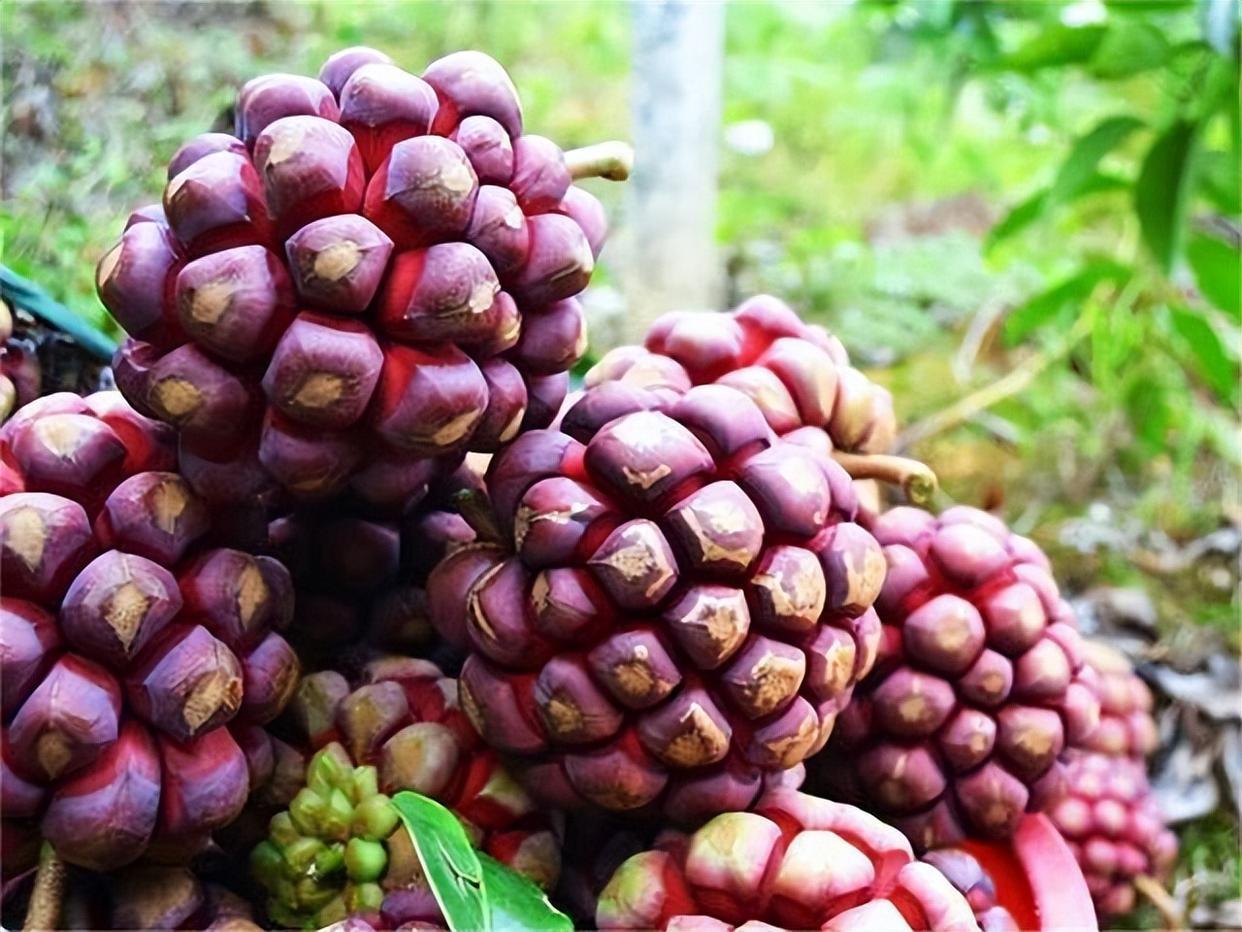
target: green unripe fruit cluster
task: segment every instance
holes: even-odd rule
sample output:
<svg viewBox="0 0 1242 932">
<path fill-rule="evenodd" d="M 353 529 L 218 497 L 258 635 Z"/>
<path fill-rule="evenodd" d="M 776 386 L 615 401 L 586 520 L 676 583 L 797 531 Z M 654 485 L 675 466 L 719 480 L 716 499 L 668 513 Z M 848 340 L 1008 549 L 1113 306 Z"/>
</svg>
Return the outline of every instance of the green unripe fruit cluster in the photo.
<svg viewBox="0 0 1242 932">
<path fill-rule="evenodd" d="M 379 791 L 377 771 L 373 766 L 354 766 L 343 748 L 334 742 L 317 753 L 308 765 L 306 786 L 298 792 L 287 810 L 276 814 L 270 822 L 268 839 L 256 846 L 251 855 L 251 873 L 268 893 L 267 909 L 270 920 L 288 928 L 320 929 L 353 914 L 379 911 L 384 896 L 380 882 L 389 867 L 385 840 L 399 827 L 399 817 L 388 796 Z"/>
</svg>

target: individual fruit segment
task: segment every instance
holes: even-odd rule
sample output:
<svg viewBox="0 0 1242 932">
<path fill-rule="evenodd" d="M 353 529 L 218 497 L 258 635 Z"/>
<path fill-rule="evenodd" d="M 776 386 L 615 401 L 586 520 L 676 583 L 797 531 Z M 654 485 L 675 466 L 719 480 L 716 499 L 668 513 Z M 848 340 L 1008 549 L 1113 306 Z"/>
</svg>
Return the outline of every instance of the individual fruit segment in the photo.
<svg viewBox="0 0 1242 932">
<path fill-rule="evenodd" d="M 482 745 L 458 707 L 456 684 L 427 661 L 390 657 L 369 663 L 352 692 L 340 673 L 324 672 L 306 677 L 289 711 L 304 741 L 318 749 L 306 767 L 303 783 L 287 809 L 272 817 L 267 838 L 255 847 L 250 858 L 251 874 L 267 894 L 268 917 L 282 926 L 317 928 L 358 915 L 380 915 L 392 929 L 408 923 L 444 923 L 406 831 L 390 801 L 390 795 L 408 789 L 432 797 L 453 810 L 477 846 L 547 889 L 555 885 L 559 869 L 559 842 L 552 823 L 517 786 Z"/>
<path fill-rule="evenodd" d="M 776 434 L 785 434 L 806 426 L 826 430 L 834 448 L 851 453 L 887 453 L 894 443 L 896 428 L 890 393 L 853 368 L 840 341 L 819 326 L 804 323 L 791 308 L 772 296 L 760 295 L 747 300 L 728 313 L 673 311 L 657 319 L 647 333 L 643 347 L 624 346 L 607 353 L 585 377 L 588 388 L 612 381 L 663 392 L 682 392 L 691 385 L 721 383 L 751 396 Z M 576 220 L 595 250 L 591 230 L 598 209 L 572 190 L 561 209 Z"/>
<path fill-rule="evenodd" d="M 1060 596 L 1046 557 L 1032 542 L 1009 531 L 1000 520 L 972 508 L 955 506 L 938 517 L 914 507 L 898 507 L 876 518 L 872 529 L 883 548 L 889 571 L 875 606 L 884 628 L 879 658 L 840 718 L 831 744 L 815 766 L 812 785 L 866 806 L 905 830 L 918 849 L 954 844 L 966 836 L 1009 838 L 1024 812 L 1046 809 L 1063 790 L 1065 752 L 1094 729 L 1099 712 L 1072 610 Z"/>
<path fill-rule="evenodd" d="M 112 870 L 156 850 L 161 858 L 189 858 L 211 832 L 237 817 L 251 788 L 250 763 L 228 728 L 264 724 L 279 714 L 297 682 L 299 661 L 274 628 L 286 626 L 291 585 L 285 568 L 272 559 L 212 545 L 223 525 L 172 466 L 170 429 L 135 412 L 114 392 L 86 397 L 54 395 L 20 410 L 0 431 L 0 458 L 11 467 L 19 490 L 0 495 L 0 683 L 2 687 L 4 784 L 0 805 L 5 834 L 21 819 L 36 827 L 66 862 L 95 870 Z"/>
<path fill-rule="evenodd" d="M 871 668 L 880 628 L 871 606 L 885 572 L 878 544 L 853 521 L 857 505 L 848 475 L 832 461 L 774 436 L 758 407 L 735 389 L 703 385 L 667 400 L 633 387 L 611 401 L 592 389 L 564 416 L 563 429 L 525 432 L 494 456 L 485 480 L 505 546 L 486 543 L 451 554 L 428 581 L 433 621 L 448 641 L 472 648 L 461 674 L 462 704 L 486 741 L 508 756 L 529 790 L 550 806 L 660 811 L 685 822 L 754 800 L 765 774 L 791 768 L 823 747 L 858 678 Z"/>
<path fill-rule="evenodd" d="M 545 427 L 555 417 L 586 341 L 581 309 L 572 299 L 587 285 L 607 230 L 602 208 L 571 181 L 589 176 L 625 177 L 629 158 L 567 155 L 543 136 L 524 135 L 517 92 L 501 66 L 480 52 L 454 53 L 432 64 L 421 78 L 403 70 L 378 51 L 357 46 L 332 55 L 316 78 L 276 73 L 252 79 L 237 94 L 235 134 L 207 133 L 186 142 L 173 157 L 161 209 L 139 211 L 96 270 L 99 297 L 130 336 L 113 359 L 117 384 L 137 409 L 180 430 L 180 463 L 200 494 L 224 505 L 244 501 L 263 485 L 277 486 L 300 501 L 324 501 L 350 489 L 379 511 L 402 512 L 415 503 L 400 500 L 394 472 L 414 470 L 417 462 L 493 451 L 520 430 Z M 228 468 L 243 461 L 264 477 L 258 484 Z"/>
<path fill-rule="evenodd" d="M 617 869 L 600 896 L 594 919 L 600 929 L 832 929 L 847 930 L 978 929 L 969 903 L 944 875 L 927 863 L 916 861 L 902 834 L 859 809 L 786 789 L 773 789 L 759 800 L 754 811 L 721 813 L 689 836 L 666 833 L 653 849 L 632 856 Z"/>
</svg>

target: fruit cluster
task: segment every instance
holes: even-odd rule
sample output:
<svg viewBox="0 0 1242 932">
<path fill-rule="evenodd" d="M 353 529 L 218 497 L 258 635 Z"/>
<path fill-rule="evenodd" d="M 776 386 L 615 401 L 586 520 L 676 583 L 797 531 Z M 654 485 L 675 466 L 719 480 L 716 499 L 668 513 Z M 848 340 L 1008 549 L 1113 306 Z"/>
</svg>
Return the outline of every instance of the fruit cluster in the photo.
<svg viewBox="0 0 1242 932">
<path fill-rule="evenodd" d="M 353 914 L 375 914 L 392 929 L 409 921 L 441 922 L 440 910 L 424 878 L 408 834 L 400 826 L 389 796 L 408 789 L 436 799 L 455 811 L 476 845 L 546 888 L 554 885 L 559 871 L 559 846 L 554 823 L 538 810 L 481 743 L 457 705 L 457 683 L 428 661 L 391 657 L 369 662 L 354 690 L 340 673 L 329 671 L 306 675 L 288 711 L 302 743 L 317 750 L 306 769 L 305 782 L 286 810 L 272 817 L 269 837 L 253 850 L 252 872 L 268 894 L 267 915 L 284 926 L 318 928 Z"/>
<path fill-rule="evenodd" d="M 256 743 L 249 731 L 276 718 L 298 683 L 299 660 L 279 632 L 289 621 L 290 579 L 279 562 L 212 545 L 211 512 L 175 471 L 171 432 L 131 410 L 115 391 L 87 396 L 55 394 L 24 407 L 0 432 L 6 494 L 0 497 L 0 570 L 5 584 L 0 603 L 0 677 L 3 681 L 3 811 L 7 835 L 20 838 L 23 821 L 54 846 L 65 861 L 99 870 L 121 866 L 138 858 L 154 840 L 166 848 L 188 848 L 238 815 L 261 765 L 246 753 Z"/>
<path fill-rule="evenodd" d="M 747 806 L 760 791 L 763 774 L 793 767 L 823 747 L 858 678 L 870 668 L 878 645 L 879 623 L 870 609 L 883 577 L 883 559 L 874 538 L 853 521 L 857 506 L 849 477 L 840 466 L 801 443 L 774 435 L 757 406 L 735 388 L 712 385 L 692 388 L 667 403 L 643 389 L 587 394 L 565 413 L 560 430 L 528 431 L 494 458 L 485 480 L 505 539 L 494 547 L 460 550 L 434 571 L 429 585 L 437 622 L 448 637 L 468 640 L 471 652 L 461 673 L 463 705 L 485 740 L 512 756 L 522 781 L 549 804 L 573 808 L 589 802 L 616 811 L 656 807 L 681 820 Z"/>
<path fill-rule="evenodd" d="M 885 631 L 875 668 L 842 715 L 831 747 L 816 774 L 826 785 L 900 825 L 923 848 L 943 846 L 973 835 L 990 838 L 1011 836 L 1024 811 L 1045 808 L 1064 791 L 1063 752 L 1088 736 L 1098 721 L 1098 701 L 1083 675 L 1082 642 L 1071 611 L 1050 575 L 1048 560 L 1031 541 L 1009 531 L 998 519 L 972 508 L 954 507 L 937 517 L 916 508 L 897 507 L 876 518 L 872 529 L 883 547 L 888 570 L 876 607 Z"/>
<path fill-rule="evenodd" d="M 443 465 L 467 449 L 492 450 L 524 428 L 546 426 L 565 396 L 569 370 L 586 348 L 583 315 L 575 296 L 587 283 L 606 230 L 601 206 L 574 178 L 626 169 L 596 155 L 569 159 L 545 137 L 523 133 L 521 103 L 505 71 L 478 51 L 451 54 L 415 77 L 375 50 L 355 48 L 331 56 L 316 79 L 280 73 L 253 79 L 237 95 L 235 134 L 211 133 L 192 139 L 173 155 L 162 205 L 134 213 L 120 241 L 98 264 L 99 297 L 131 336 L 114 361 L 117 381 L 135 408 L 178 428 L 188 457 L 231 466 L 244 459 L 252 482 L 264 473 L 297 497 L 322 500 L 347 488 L 372 504 L 399 505 Z"/>
<path fill-rule="evenodd" d="M 235 928 L 427 929 L 450 924 L 425 861 L 436 840 L 410 837 L 391 797 L 412 790 L 450 809 L 473 845 L 544 889 L 582 923 L 608 929 L 1011 930 L 1040 920 L 1090 927 L 1089 890 L 1102 917 L 1129 909 L 1137 876 L 1166 871 L 1176 844 L 1158 818 L 1142 767 L 1155 742 L 1151 695 L 1122 659 L 1085 644 L 1040 550 L 994 517 L 969 507 L 924 511 L 935 481 L 927 467 L 893 455 L 897 427 L 889 394 L 851 365 L 842 343 L 771 296 L 753 297 L 726 314 L 675 311 L 658 319 L 642 344 L 605 353 L 567 402 L 568 373 L 586 349 L 580 293 L 606 235 L 602 207 L 573 180 L 626 175 L 626 153 L 608 145 L 567 153 L 525 130 L 516 91 L 500 65 L 478 51 L 449 54 L 415 77 L 373 49 L 333 54 L 315 79 L 277 73 L 248 82 L 237 97 L 235 132 L 199 135 L 173 155 L 162 205 L 138 210 L 97 268 L 99 297 L 130 335 L 113 360 L 120 393 L 56 394 L 25 404 L 0 430 L 0 797 L 6 910 L 38 860 L 28 924 L 55 928 L 54 890 L 71 864 L 62 917 L 71 927 Z M 860 504 L 861 478 L 900 483 L 913 505 Z"/>
</svg>

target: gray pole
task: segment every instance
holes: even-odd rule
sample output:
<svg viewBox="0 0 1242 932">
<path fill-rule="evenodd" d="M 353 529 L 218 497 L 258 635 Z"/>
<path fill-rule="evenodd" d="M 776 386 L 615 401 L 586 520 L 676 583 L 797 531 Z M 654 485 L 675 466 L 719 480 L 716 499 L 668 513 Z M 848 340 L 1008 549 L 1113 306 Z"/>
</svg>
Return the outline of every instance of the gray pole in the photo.
<svg viewBox="0 0 1242 932">
<path fill-rule="evenodd" d="M 653 319 L 668 309 L 717 307 L 721 296 L 722 276 L 715 243 L 715 229 L 721 111 L 725 8 L 719 0 L 633 0 L 631 5 L 633 30 L 632 137 L 636 152 L 635 169 L 626 189 L 626 230 L 623 240 L 623 283 L 627 308 L 623 337 L 636 343 Z"/>
</svg>

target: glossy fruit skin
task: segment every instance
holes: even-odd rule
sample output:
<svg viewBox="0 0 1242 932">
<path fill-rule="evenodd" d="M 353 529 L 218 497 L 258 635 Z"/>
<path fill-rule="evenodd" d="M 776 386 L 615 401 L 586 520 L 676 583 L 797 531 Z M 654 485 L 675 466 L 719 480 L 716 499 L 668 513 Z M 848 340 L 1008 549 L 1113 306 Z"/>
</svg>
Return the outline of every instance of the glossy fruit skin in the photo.
<svg viewBox="0 0 1242 932">
<path fill-rule="evenodd" d="M 968 836 L 1004 839 L 1012 834 L 1024 811 L 1044 810 L 1063 792 L 1065 750 L 1095 729 L 1099 713 L 1072 611 L 1060 596 L 1045 556 L 1031 541 L 1009 531 L 998 519 L 970 507 L 953 507 L 938 517 L 911 507 L 898 507 L 879 516 L 871 526 L 888 562 L 888 575 L 876 605 L 884 629 L 879 658 L 839 721 L 832 743 L 814 768 L 810 785 L 866 807 L 904 829 L 918 850 L 951 845 Z"/>
<path fill-rule="evenodd" d="M 1019 932 L 1021 927 L 1010 912 L 998 902 L 996 886 L 993 880 L 974 856 L 962 849 L 945 848 L 927 852 L 922 859 L 940 871 L 958 891 L 965 896 L 973 911 L 982 932 Z"/>
<path fill-rule="evenodd" d="M 823 746 L 858 677 L 871 667 L 879 631 L 871 605 L 883 579 L 882 557 L 873 538 L 853 521 L 857 504 L 848 475 L 829 459 L 772 433 L 756 405 L 725 386 L 701 386 L 670 400 L 644 390 L 613 384 L 590 390 L 563 416 L 562 429 L 528 432 L 493 458 L 485 481 L 504 541 L 461 548 L 433 571 L 428 583 L 433 621 L 447 640 L 471 647 L 461 675 L 462 705 L 485 740 L 504 754 L 524 784 L 547 805 L 570 809 L 588 805 L 686 821 L 749 805 L 761 791 L 764 775 L 793 767 Z"/>
<path fill-rule="evenodd" d="M 134 412 L 115 391 L 86 396 L 51 395 L 19 410 L 0 431 L 0 458 L 8 482 L 0 500 L 0 565 L 5 591 L 0 600 L 0 681 L 2 688 L 4 786 L 0 806 L 7 832 L 19 822 L 36 826 L 66 862 L 100 871 L 122 866 L 158 847 L 166 857 L 189 858 L 210 833 L 238 815 L 249 790 L 248 761 L 237 736 L 274 718 L 292 694 L 300 670 L 296 656 L 277 631 L 289 621 L 288 574 L 277 561 L 214 545 L 211 514 L 174 467 L 175 452 L 169 429 Z"/>
<path fill-rule="evenodd" d="M 760 408 L 773 431 L 781 435 L 806 427 L 820 428 L 828 434 L 833 448 L 860 453 L 887 453 L 893 446 L 897 428 L 890 393 L 850 365 L 848 355 L 840 341 L 821 327 L 803 322 L 787 304 L 767 294 L 751 297 L 728 313 L 673 311 L 658 318 L 647 333 L 643 347 L 627 346 L 611 350 L 588 372 L 585 381 L 588 388 L 611 381 L 679 395 L 692 385 L 723 384 L 747 394 Z"/>
<path fill-rule="evenodd" d="M 269 918 L 287 926 L 315 928 L 353 916 L 369 916 L 393 929 L 407 922 L 443 922 L 407 835 L 388 799 L 391 795 L 406 789 L 429 796 L 453 810 L 476 845 L 546 888 L 554 887 L 559 871 L 559 836 L 554 815 L 541 812 L 498 763 L 495 754 L 482 745 L 457 704 L 457 683 L 428 661 L 393 656 L 369 662 L 354 690 L 339 673 L 328 671 L 306 676 L 289 710 L 289 723 L 301 744 L 317 749 L 289 809 L 272 817 L 268 838 L 251 855 L 252 875 L 267 890 Z"/>
<path fill-rule="evenodd" d="M 446 474 L 467 450 L 491 451 L 524 428 L 547 426 L 565 396 L 569 371 L 585 350 L 585 324 L 576 296 L 588 282 L 603 235 L 599 205 L 589 193 L 574 187 L 561 150 L 544 138 L 524 133 L 520 102 L 509 78 L 497 63 L 479 52 L 457 52 L 432 63 L 420 77 L 403 71 L 377 51 L 355 47 L 332 56 L 317 79 L 279 73 L 248 81 L 237 98 L 235 134 L 209 133 L 187 142 L 173 158 L 162 209 L 139 211 L 97 268 L 99 297 L 130 335 L 113 360 L 118 384 L 136 409 L 178 427 L 183 457 L 200 467 L 189 474 L 245 472 L 247 482 L 196 482 L 201 495 L 244 501 L 256 476 L 301 500 L 323 501 L 347 491 L 372 507 L 401 513 L 426 479 L 411 465 L 448 460 Z"/>
<path fill-rule="evenodd" d="M 720 814 L 689 836 L 669 832 L 654 849 L 630 857 L 615 873 L 601 895 L 595 917 L 600 929 L 654 929 L 769 930 L 773 928 L 843 930 L 978 929 L 969 903 L 936 868 L 914 859 L 909 844 L 900 832 L 859 809 L 783 788 L 764 794 L 753 811 Z"/>
</svg>

